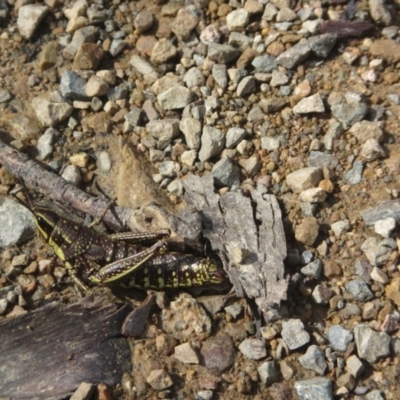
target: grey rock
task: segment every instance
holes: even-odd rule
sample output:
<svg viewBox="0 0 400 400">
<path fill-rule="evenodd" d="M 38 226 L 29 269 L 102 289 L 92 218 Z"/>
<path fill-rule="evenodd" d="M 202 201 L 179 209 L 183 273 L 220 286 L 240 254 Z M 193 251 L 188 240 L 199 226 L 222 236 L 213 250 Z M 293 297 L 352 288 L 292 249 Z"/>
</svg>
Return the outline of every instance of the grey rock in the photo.
<svg viewBox="0 0 400 400">
<path fill-rule="evenodd" d="M 35 235 L 36 231 L 35 219 L 29 210 L 18 203 L 8 198 L 0 198 L 0 225 L 2 228 L 0 231 L 0 247 L 5 248 L 21 243 L 31 238 Z"/>
<path fill-rule="evenodd" d="M 318 377 L 296 382 L 295 383 L 294 387 L 300 400 L 310 400 L 314 399 L 323 400 L 333 400 L 332 382 L 328 378 Z"/>
<path fill-rule="evenodd" d="M 309 263 L 301 269 L 301 273 L 306 276 L 312 277 L 318 279 L 319 279 L 321 274 L 323 265 L 321 259 L 317 259 Z"/>
<path fill-rule="evenodd" d="M 196 397 L 195 400 L 212 400 L 213 395 L 213 391 L 211 390 L 201 390 L 196 393 Z"/>
<path fill-rule="evenodd" d="M 346 290 L 352 297 L 355 300 L 363 302 L 367 301 L 373 298 L 375 296 L 374 295 L 370 290 L 368 286 L 365 281 L 361 280 L 352 280 L 347 282 L 346 282 L 345 286 Z"/>
<path fill-rule="evenodd" d="M 356 355 L 352 354 L 346 361 L 346 371 L 352 375 L 357 380 L 364 370 L 365 369 L 363 364 L 359 358 Z"/>
<path fill-rule="evenodd" d="M 364 400 L 385 400 L 385 397 L 383 397 L 378 389 L 375 389 L 368 393 L 364 396 Z"/>
<path fill-rule="evenodd" d="M 335 121 L 330 126 L 324 137 L 323 142 L 326 150 L 333 150 L 333 144 L 335 140 L 339 139 L 342 134 L 344 130 L 342 125 L 339 122 Z"/>
<path fill-rule="evenodd" d="M 107 93 L 108 100 L 111 101 L 115 102 L 119 100 L 127 99 L 128 95 L 128 89 L 124 86 L 117 86 L 109 89 Z"/>
<path fill-rule="evenodd" d="M 324 285 L 316 285 L 313 291 L 312 292 L 312 298 L 316 304 L 326 305 L 329 301 L 332 296 L 333 292 L 327 287 Z"/>
<path fill-rule="evenodd" d="M 252 177 L 257 174 L 260 170 L 262 166 L 262 164 L 259 159 L 255 156 L 251 157 L 247 158 L 249 159 L 242 158 L 244 159 L 239 160 L 239 163 L 242 168 L 244 168 L 249 177 Z"/>
<path fill-rule="evenodd" d="M 369 0 L 369 8 L 371 16 L 374 21 L 378 23 L 381 23 L 386 26 L 389 26 L 392 20 L 391 14 L 390 13 L 385 4 L 385 0 Z"/>
<path fill-rule="evenodd" d="M 243 30 L 247 25 L 249 21 L 249 13 L 244 8 L 240 8 L 238 9 L 233 11 L 229 13 L 226 17 L 226 22 L 227 26 L 230 31 L 239 30 Z"/>
<path fill-rule="evenodd" d="M 355 161 L 352 168 L 343 176 L 344 181 L 350 185 L 355 185 L 360 183 L 362 179 L 362 174 L 364 167 L 364 163 L 361 161 Z"/>
<path fill-rule="evenodd" d="M 224 157 L 216 163 L 213 167 L 211 174 L 213 175 L 216 185 L 221 186 L 226 186 L 232 188 L 240 188 L 240 178 L 241 176 L 239 167 L 228 157 Z"/>
<path fill-rule="evenodd" d="M 239 303 L 234 303 L 236 304 L 233 304 L 224 308 L 225 311 L 229 314 L 235 319 L 240 315 L 243 310 L 243 306 Z"/>
<path fill-rule="evenodd" d="M 65 102 L 63 103 L 56 103 L 50 102 L 43 98 L 37 97 L 32 100 L 32 107 L 35 113 L 37 118 L 42 125 L 46 127 L 55 126 L 69 117 L 73 111 L 73 107 L 69 104 Z"/>
<path fill-rule="evenodd" d="M 316 112 L 317 113 L 321 113 L 325 111 L 325 107 L 322 99 L 320 94 L 318 93 L 317 93 L 313 95 L 305 98 L 299 101 L 293 108 L 293 112 L 299 114 L 304 114 Z"/>
<path fill-rule="evenodd" d="M 301 41 L 289 49 L 279 55 L 276 59 L 276 63 L 285 67 L 285 68 L 292 69 L 299 64 L 304 61 L 308 57 L 311 52 L 311 48 L 309 46 L 307 42 Z"/>
<path fill-rule="evenodd" d="M 300 262 L 303 264 L 308 264 L 312 262 L 314 258 L 313 252 L 309 250 L 305 250 L 301 255 Z"/>
<path fill-rule="evenodd" d="M 277 63 L 275 58 L 271 56 L 267 55 L 262 55 L 264 56 L 259 56 L 255 57 L 251 64 L 255 69 L 257 73 L 268 73 L 272 71 L 277 68 Z"/>
<path fill-rule="evenodd" d="M 0 105 L 1 103 L 5 103 L 10 100 L 11 100 L 11 93 L 7 90 L 0 90 Z"/>
<path fill-rule="evenodd" d="M 246 76 L 248 77 L 243 78 L 238 85 L 237 90 L 237 95 L 238 97 L 242 97 L 247 95 L 256 91 L 256 82 L 253 76 Z"/>
<path fill-rule="evenodd" d="M 386 238 L 390 237 L 392 233 L 396 226 L 396 221 L 393 217 L 389 217 L 378 221 L 374 224 L 374 231 L 381 236 L 385 238 Z"/>
<path fill-rule="evenodd" d="M 207 57 L 214 62 L 222 64 L 226 64 L 235 60 L 240 56 L 240 51 L 234 47 L 228 44 L 209 43 Z"/>
<path fill-rule="evenodd" d="M 284 107 L 287 103 L 287 101 L 285 98 L 275 97 L 271 97 L 273 98 L 262 99 L 259 103 L 260 106 L 263 111 L 267 114 L 274 113 L 278 111 Z"/>
<path fill-rule="evenodd" d="M 280 380 L 280 376 L 279 369 L 275 361 L 267 361 L 265 362 L 259 366 L 258 371 L 259 376 L 262 383 L 267 386 L 267 387 Z"/>
<path fill-rule="evenodd" d="M 233 47 L 237 48 L 242 52 L 246 49 L 252 46 L 253 40 L 253 39 L 245 34 L 238 32 L 231 32 L 228 39 L 228 44 L 233 46 Z"/>
<path fill-rule="evenodd" d="M 110 46 L 109 53 L 112 57 L 115 57 L 122 52 L 125 47 L 127 46 L 127 42 L 121 39 L 113 39 Z"/>
<path fill-rule="evenodd" d="M 144 58 L 138 55 L 133 55 L 130 60 L 130 63 L 133 68 L 142 75 L 144 76 L 150 74 L 154 74 L 155 70 L 151 63 L 149 62 Z"/>
<path fill-rule="evenodd" d="M 180 130 L 184 133 L 185 137 L 186 143 L 190 149 L 198 150 L 200 148 L 201 132 L 202 128 L 201 123 L 198 119 L 188 117 L 182 119 L 179 124 Z"/>
<path fill-rule="evenodd" d="M 355 342 L 357 347 L 358 355 L 360 358 L 364 359 L 370 363 L 375 363 L 380 359 L 385 358 L 390 356 L 390 337 L 387 333 L 381 332 L 377 332 L 371 329 L 368 325 L 362 324 L 355 326 L 354 330 Z"/>
<path fill-rule="evenodd" d="M 332 325 L 329 329 L 326 336 L 332 347 L 335 351 L 345 352 L 349 344 L 353 339 L 353 333 L 350 331 L 344 328 L 339 325 Z"/>
<path fill-rule="evenodd" d="M 237 127 L 233 127 L 228 130 L 226 136 L 226 147 L 230 149 L 234 148 L 235 147 L 245 138 L 247 134 L 245 130 L 242 128 Z"/>
<path fill-rule="evenodd" d="M 385 245 L 384 241 L 382 241 L 375 237 L 369 237 L 362 243 L 361 248 L 364 252 L 365 255 L 370 263 L 374 266 L 379 266 L 385 264 L 389 260 L 391 252 L 392 252 L 390 247 Z"/>
<path fill-rule="evenodd" d="M 209 126 L 204 126 L 202 135 L 201 140 L 201 147 L 199 153 L 199 160 L 203 162 L 208 160 L 221 152 L 225 144 L 225 137 L 222 131 L 216 128 Z"/>
<path fill-rule="evenodd" d="M 81 183 L 82 179 L 80 171 L 78 166 L 72 165 L 68 165 L 63 172 L 61 176 L 66 181 L 71 183 L 76 186 L 77 186 Z"/>
<path fill-rule="evenodd" d="M 112 165 L 110 156 L 108 152 L 106 151 L 102 151 L 98 154 L 97 161 L 97 166 L 98 168 L 101 172 L 106 174 L 110 172 L 111 168 Z"/>
<path fill-rule="evenodd" d="M 198 356 L 196 352 L 190 344 L 191 343 L 184 343 L 174 347 L 174 358 L 175 358 L 184 363 L 193 364 L 198 364 L 199 360 Z"/>
<path fill-rule="evenodd" d="M 283 339 L 290 350 L 294 350 L 301 347 L 306 344 L 310 341 L 310 336 L 308 332 L 304 330 L 304 325 L 301 320 L 297 319 L 290 319 L 286 321 L 282 321 L 282 330 L 281 334 Z"/>
<path fill-rule="evenodd" d="M 331 224 L 331 228 L 334 234 L 337 238 L 341 238 L 345 233 L 349 231 L 351 227 L 349 221 L 347 220 L 342 220 Z"/>
<path fill-rule="evenodd" d="M 346 129 L 351 126 L 355 123 L 362 120 L 365 116 L 368 110 L 367 104 L 362 103 L 342 103 L 338 104 L 331 105 L 331 110 L 333 115 L 343 126 Z"/>
<path fill-rule="evenodd" d="M 164 177 L 171 178 L 175 178 L 180 170 L 181 168 L 179 163 L 174 161 L 165 161 L 160 164 L 159 169 L 159 173 Z"/>
<path fill-rule="evenodd" d="M 191 67 L 185 74 L 183 78 L 183 81 L 189 89 L 196 86 L 199 87 L 203 86 L 205 82 L 205 78 L 202 72 L 196 67 Z"/>
<path fill-rule="evenodd" d="M 49 10 L 47 6 L 36 4 L 29 4 L 27 5 L 23 5 L 18 9 L 18 13 L 17 26 L 21 35 L 26 39 L 30 39 L 34 32 L 46 15 Z"/>
<path fill-rule="evenodd" d="M 261 138 L 261 148 L 270 151 L 278 150 L 280 148 L 281 144 L 281 138 L 279 137 L 272 137 L 266 136 Z"/>
<path fill-rule="evenodd" d="M 318 57 L 322 58 L 326 58 L 329 54 L 336 43 L 337 39 L 337 35 L 330 33 L 324 33 L 326 34 L 316 35 L 311 37 L 307 40 L 307 44 L 308 44 L 312 52 Z"/>
<path fill-rule="evenodd" d="M 313 371 L 320 375 L 322 375 L 325 373 L 327 366 L 325 359 L 324 354 L 317 345 L 312 345 L 308 347 L 308 348 L 306 353 L 298 358 L 299 361 L 303 368 Z"/>
<path fill-rule="evenodd" d="M 133 127 L 140 126 L 141 121 L 142 117 L 142 110 L 138 107 L 134 106 L 124 117 L 127 122 Z"/>
<path fill-rule="evenodd" d="M 151 55 L 151 61 L 152 63 L 161 64 L 165 63 L 177 55 L 177 50 L 176 48 L 169 39 L 165 38 L 161 38 L 154 46 Z"/>
<path fill-rule="evenodd" d="M 38 140 L 37 144 L 37 148 L 39 153 L 39 159 L 44 160 L 52 154 L 53 150 L 53 145 L 56 139 L 60 136 L 60 132 L 53 128 L 48 128 L 45 132 Z"/>
<path fill-rule="evenodd" d="M 186 106 L 192 101 L 192 92 L 187 88 L 183 86 L 177 85 L 172 87 L 164 92 L 157 96 L 157 100 L 161 107 L 165 110 L 171 110 L 184 108 Z"/>
<path fill-rule="evenodd" d="M 317 167 L 321 168 L 326 167 L 332 170 L 333 170 L 339 165 L 339 161 L 337 157 L 335 155 L 331 154 L 324 153 L 319 151 L 311 151 L 308 160 L 308 166 L 311 167 Z"/>
<path fill-rule="evenodd" d="M 72 100 L 90 101 L 91 99 L 86 94 L 85 88 L 87 81 L 79 75 L 72 71 L 65 70 L 61 76 L 60 86 L 60 90 L 63 97 L 67 99 Z"/>
<path fill-rule="evenodd" d="M 228 83 L 227 74 L 227 70 L 226 65 L 222 64 L 214 64 L 213 68 L 212 69 L 212 74 L 215 81 L 220 87 L 224 89 L 226 88 Z"/>
<path fill-rule="evenodd" d="M 300 193 L 305 190 L 310 188 L 317 187 L 322 178 L 322 172 L 321 168 L 307 167 L 309 168 L 303 168 L 288 174 L 286 177 L 286 182 L 292 191 L 296 193 Z"/>
<path fill-rule="evenodd" d="M 188 39 L 192 31 L 197 25 L 199 21 L 199 17 L 197 15 L 195 11 L 188 8 L 182 8 L 178 13 L 177 17 L 175 19 L 170 25 L 172 30 L 178 38 L 184 41 Z"/>
<path fill-rule="evenodd" d="M 275 18 L 278 13 L 279 10 L 275 7 L 275 5 L 270 2 L 268 2 L 265 7 L 264 10 L 264 12 L 262 16 L 262 19 L 267 21 L 271 21 Z"/>
<path fill-rule="evenodd" d="M 154 20 L 153 14 L 150 12 L 145 10 L 140 12 L 139 12 L 134 21 L 134 26 L 138 33 L 142 33 L 146 31 L 152 27 Z"/>
<path fill-rule="evenodd" d="M 247 121 L 254 123 L 254 124 L 262 122 L 264 117 L 264 114 L 260 107 L 256 104 L 255 103 L 247 116 Z"/>
<path fill-rule="evenodd" d="M 101 23 L 105 21 L 107 19 L 107 15 L 106 10 L 101 8 L 97 5 L 96 4 L 92 4 L 87 10 L 87 16 L 89 20 L 90 23 L 95 24 Z"/>
<path fill-rule="evenodd" d="M 273 70 L 271 79 L 270 84 L 272 87 L 276 87 L 284 85 L 289 81 L 287 74 L 278 70 Z"/>
<path fill-rule="evenodd" d="M 94 43 L 96 39 L 96 28 L 92 26 L 87 26 L 89 27 L 84 27 L 75 31 L 71 41 L 65 48 L 62 53 L 64 58 L 71 60 L 74 58 L 82 44 L 85 43 Z"/>
<path fill-rule="evenodd" d="M 240 343 L 239 348 L 240 352 L 247 358 L 253 360 L 258 360 L 263 358 L 266 357 L 267 353 L 266 348 L 262 340 L 254 338 L 249 338 L 244 340 Z"/>
<path fill-rule="evenodd" d="M 180 179 L 175 179 L 167 186 L 167 190 L 173 195 L 180 197 L 183 195 L 183 187 L 182 183 Z"/>
<path fill-rule="evenodd" d="M 153 137 L 158 140 L 157 148 L 163 150 L 171 143 L 172 139 L 179 135 L 179 119 L 165 119 L 163 120 L 157 120 L 151 121 L 146 125 L 146 129 L 149 134 Z"/>
</svg>

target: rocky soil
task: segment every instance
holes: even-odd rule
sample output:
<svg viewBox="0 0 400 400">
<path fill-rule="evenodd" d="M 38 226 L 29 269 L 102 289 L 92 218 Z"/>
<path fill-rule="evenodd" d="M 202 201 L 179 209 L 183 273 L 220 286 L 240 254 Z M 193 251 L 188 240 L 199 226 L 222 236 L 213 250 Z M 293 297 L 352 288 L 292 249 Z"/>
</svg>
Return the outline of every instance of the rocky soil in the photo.
<svg viewBox="0 0 400 400">
<path fill-rule="evenodd" d="M 183 399 L 400 399 L 398 384 L 400 348 L 400 272 L 399 268 L 400 170 L 400 0 L 341 1 L 237 0 L 140 1 L 106 0 L 48 0 L 36 4 L 28 0 L 0 0 L 0 138 L 39 161 L 79 187 L 92 189 L 96 179 L 109 197 L 133 207 L 147 200 L 146 191 L 118 179 L 121 140 L 130 142 L 150 161 L 139 174 L 151 174 L 155 191 L 167 207 L 185 208 L 183 182 L 188 174 L 213 175 L 220 194 L 263 185 L 280 200 L 288 248 L 286 271 L 290 286 L 287 299 L 268 320 L 256 325 L 250 304 L 244 299 L 230 298 L 223 307 L 224 295 L 194 297 L 186 293 L 170 295 L 170 306 L 154 310 L 141 341 L 132 341 L 134 372 L 124 377 L 116 388 L 96 387 L 98 398 Z M 52 251 L 37 238 L 21 246 L 36 231 L 28 213 L 7 195 L 20 183 L 3 166 L 0 170 L 0 247 L 0 319 L 7 319 L 30 311 L 51 300 L 76 301 L 79 296 L 60 264 L 51 275 L 47 269 Z M 91 385 L 85 384 L 73 399 L 90 398 Z"/>
</svg>

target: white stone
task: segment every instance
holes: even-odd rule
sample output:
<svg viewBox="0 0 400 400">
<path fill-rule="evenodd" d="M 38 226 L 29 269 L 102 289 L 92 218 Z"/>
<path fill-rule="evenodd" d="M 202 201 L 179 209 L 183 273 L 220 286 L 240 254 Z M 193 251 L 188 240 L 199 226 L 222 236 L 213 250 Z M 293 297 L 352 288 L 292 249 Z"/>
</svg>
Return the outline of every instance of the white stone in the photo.
<svg viewBox="0 0 400 400">
<path fill-rule="evenodd" d="M 300 197 L 301 201 L 308 203 L 320 203 L 324 202 L 327 196 L 325 191 L 318 187 L 316 188 L 311 188 L 304 191 L 300 193 Z"/>
<path fill-rule="evenodd" d="M 387 284 L 389 280 L 388 276 L 380 269 L 378 267 L 374 267 L 372 270 L 370 275 L 373 280 L 380 283 L 385 284 Z"/>
<path fill-rule="evenodd" d="M 30 4 L 19 7 L 18 14 L 17 24 L 19 31 L 22 36 L 27 39 L 31 38 L 35 30 L 47 13 L 49 9 L 47 6 L 36 5 L 38 4 L 32 5 Z"/>
<path fill-rule="evenodd" d="M 386 154 L 384 150 L 376 139 L 368 139 L 363 145 L 361 148 L 360 153 L 361 157 L 366 161 L 372 161 L 376 160 L 385 156 Z"/>
<path fill-rule="evenodd" d="M 43 98 L 37 97 L 32 100 L 32 107 L 34 110 L 37 118 L 42 125 L 46 127 L 55 126 L 59 123 L 67 118 L 72 114 L 73 108 L 70 104 L 66 103 L 53 103 Z"/>
<path fill-rule="evenodd" d="M 303 114 L 315 112 L 320 113 L 325 111 L 325 107 L 322 99 L 320 94 L 318 93 L 317 93 L 313 95 L 305 98 L 299 101 L 293 108 L 293 112 L 299 114 Z"/>
<path fill-rule="evenodd" d="M 107 82 L 101 78 L 95 75 L 94 75 L 89 78 L 85 88 L 85 92 L 87 96 L 92 97 L 96 96 L 99 97 L 104 96 L 107 92 L 109 88 L 109 86 Z"/>
<path fill-rule="evenodd" d="M 244 29 L 247 25 L 249 21 L 249 13 L 244 9 L 238 9 L 231 12 L 227 15 L 226 20 L 227 26 L 230 31 L 240 30 Z"/>
<path fill-rule="evenodd" d="M 286 177 L 286 182 L 289 187 L 292 191 L 296 193 L 300 193 L 305 190 L 310 188 L 317 187 L 319 183 L 322 179 L 322 172 L 321 168 L 308 167 L 289 173 Z"/>
<path fill-rule="evenodd" d="M 341 220 L 343 221 L 338 221 L 334 223 L 331 224 L 331 228 L 334 234 L 337 238 L 339 238 L 345 233 L 349 231 L 351 227 L 349 221 L 347 220 Z"/>
<path fill-rule="evenodd" d="M 393 217 L 389 217 L 381 220 L 378 220 L 374 225 L 374 229 L 377 234 L 385 238 L 389 238 L 396 226 L 396 221 Z"/>
</svg>

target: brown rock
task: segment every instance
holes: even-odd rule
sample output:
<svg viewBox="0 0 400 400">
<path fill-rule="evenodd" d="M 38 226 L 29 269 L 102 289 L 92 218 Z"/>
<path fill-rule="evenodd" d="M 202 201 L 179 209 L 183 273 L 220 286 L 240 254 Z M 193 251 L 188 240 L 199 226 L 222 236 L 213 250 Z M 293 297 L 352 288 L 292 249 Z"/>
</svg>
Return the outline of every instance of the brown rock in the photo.
<svg viewBox="0 0 400 400">
<path fill-rule="evenodd" d="M 102 47 L 94 43 L 83 43 L 76 55 L 74 59 L 73 70 L 95 70 L 100 62 L 103 56 L 103 52 Z"/>
<path fill-rule="evenodd" d="M 281 42 L 275 41 L 268 46 L 266 50 L 268 54 L 269 54 L 276 57 L 286 50 L 285 49 L 284 45 Z"/>
<path fill-rule="evenodd" d="M 399 308 L 400 306 L 400 277 L 394 277 L 391 282 L 386 288 L 386 294 Z"/>
<path fill-rule="evenodd" d="M 396 62 L 400 60 L 400 44 L 394 40 L 388 39 L 381 39 L 377 40 L 371 45 L 370 50 L 371 55 L 375 57 L 381 57 L 387 60 Z"/>
<path fill-rule="evenodd" d="M 141 54 L 142 55 L 151 56 L 153 48 L 157 42 L 157 39 L 153 36 L 140 36 L 136 43 L 136 50 L 138 50 Z"/>
<path fill-rule="evenodd" d="M 223 4 L 219 6 L 217 15 L 219 16 L 217 17 L 224 17 L 229 14 L 232 10 L 231 6 L 230 6 L 227 4 Z"/>
<path fill-rule="evenodd" d="M 332 193 L 334 189 L 334 185 L 331 180 L 323 179 L 325 180 L 320 181 L 319 185 L 318 186 L 326 192 L 328 193 Z"/>
<path fill-rule="evenodd" d="M 256 51 L 251 48 L 246 48 L 237 61 L 237 67 L 240 68 L 244 68 L 251 63 L 254 58 L 256 55 L 257 54 Z"/>
<path fill-rule="evenodd" d="M 295 232 L 295 238 L 300 242 L 306 245 L 311 246 L 313 245 L 318 235 L 319 227 L 319 223 L 315 217 L 308 217 L 303 219 L 303 221 L 296 227 Z"/>
<path fill-rule="evenodd" d="M 340 276 L 342 274 L 342 270 L 340 266 L 335 261 L 331 260 L 327 260 L 324 264 L 324 268 L 323 272 L 326 277 L 329 278 L 336 276 Z"/>
<path fill-rule="evenodd" d="M 57 62 L 58 54 L 57 55 L 58 49 L 58 42 L 54 41 L 48 43 L 43 47 L 42 51 L 39 56 L 39 67 L 42 71 L 50 68 L 54 66 Z"/>
<path fill-rule="evenodd" d="M 96 133 L 105 132 L 110 132 L 111 125 L 110 116 L 109 114 L 104 111 L 101 111 L 101 112 L 94 114 L 89 115 L 83 119 L 82 124 L 88 128 L 93 129 Z"/>
<path fill-rule="evenodd" d="M 389 72 L 382 75 L 383 79 L 387 84 L 391 85 L 399 81 L 399 77 L 398 73 L 394 72 Z"/>
</svg>

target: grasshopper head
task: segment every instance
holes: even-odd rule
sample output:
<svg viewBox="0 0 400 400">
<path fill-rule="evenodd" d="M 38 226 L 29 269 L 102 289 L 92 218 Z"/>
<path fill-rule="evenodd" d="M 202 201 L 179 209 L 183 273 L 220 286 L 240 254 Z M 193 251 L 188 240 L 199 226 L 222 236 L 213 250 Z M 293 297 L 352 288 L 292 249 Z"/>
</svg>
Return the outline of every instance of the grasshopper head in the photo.
<svg viewBox="0 0 400 400">
<path fill-rule="evenodd" d="M 54 229 L 59 219 L 59 217 L 56 212 L 53 211 L 48 208 L 41 206 L 33 206 L 31 210 L 35 216 L 35 220 L 37 228 L 43 238 L 47 241 Z"/>
</svg>

